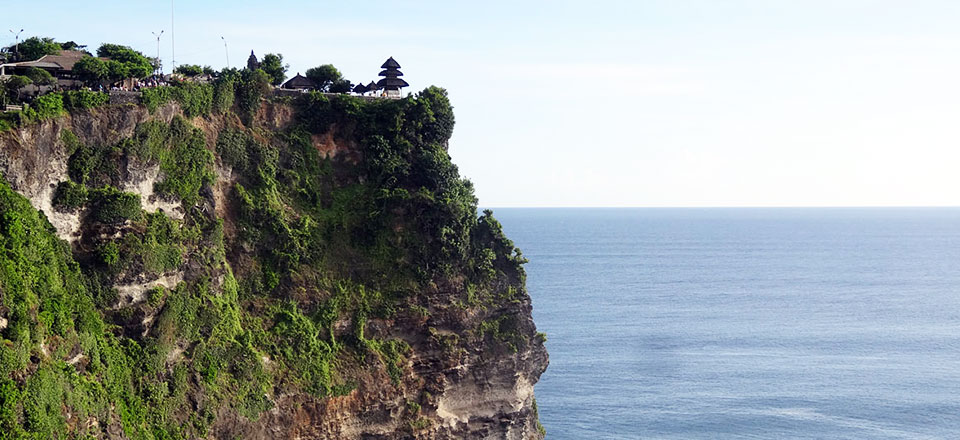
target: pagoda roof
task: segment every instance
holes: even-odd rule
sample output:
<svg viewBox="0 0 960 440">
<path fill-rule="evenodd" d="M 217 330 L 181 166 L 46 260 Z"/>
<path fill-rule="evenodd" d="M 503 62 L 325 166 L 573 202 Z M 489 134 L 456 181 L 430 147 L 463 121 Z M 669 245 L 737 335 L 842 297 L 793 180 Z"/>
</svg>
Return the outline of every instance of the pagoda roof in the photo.
<svg viewBox="0 0 960 440">
<path fill-rule="evenodd" d="M 402 72 L 398 70 L 387 69 L 382 71 L 378 74 L 378 76 L 389 77 L 396 77 L 403 76 Z"/>
<path fill-rule="evenodd" d="M 367 86 L 362 83 L 358 83 L 353 89 L 353 93 L 364 93 L 368 91 L 368 90 Z"/>
<path fill-rule="evenodd" d="M 400 64 L 391 57 L 385 61 L 385 62 L 381 67 L 381 68 L 386 69 L 397 69 L 401 68 Z"/>
<path fill-rule="evenodd" d="M 372 91 L 380 89 L 379 85 L 376 82 L 372 81 L 367 85 L 367 87 L 368 91 Z"/>
<path fill-rule="evenodd" d="M 377 83 L 378 86 L 385 89 L 393 89 L 410 86 L 405 80 L 398 78 L 393 78 L 390 77 L 379 80 Z"/>
</svg>

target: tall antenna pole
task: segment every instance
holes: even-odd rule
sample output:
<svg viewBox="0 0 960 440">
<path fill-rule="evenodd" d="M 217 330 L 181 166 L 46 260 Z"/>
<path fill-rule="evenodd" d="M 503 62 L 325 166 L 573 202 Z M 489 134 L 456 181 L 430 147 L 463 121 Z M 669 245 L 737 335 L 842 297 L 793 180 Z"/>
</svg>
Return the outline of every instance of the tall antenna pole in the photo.
<svg viewBox="0 0 960 440">
<path fill-rule="evenodd" d="M 155 32 L 151 32 L 157 39 L 157 65 L 158 65 L 157 69 L 162 76 L 162 65 L 160 59 L 160 40 L 164 30 L 160 30 L 159 34 Z"/>
<path fill-rule="evenodd" d="M 227 46 L 227 42 L 223 36 L 221 36 L 222 41 L 223 39 L 225 50 L 226 60 L 226 64 L 228 69 L 230 68 L 229 57 L 228 47 Z"/>
<path fill-rule="evenodd" d="M 174 0 L 171 0 L 171 40 L 172 54 L 171 71 L 176 68 L 175 53 L 175 40 L 174 17 Z"/>
</svg>

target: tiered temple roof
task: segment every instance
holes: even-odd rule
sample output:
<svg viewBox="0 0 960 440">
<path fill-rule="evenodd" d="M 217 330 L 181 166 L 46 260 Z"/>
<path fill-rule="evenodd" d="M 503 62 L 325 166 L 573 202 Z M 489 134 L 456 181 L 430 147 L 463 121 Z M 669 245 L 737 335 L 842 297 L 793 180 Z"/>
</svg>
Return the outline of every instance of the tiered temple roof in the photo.
<svg viewBox="0 0 960 440">
<path fill-rule="evenodd" d="M 380 67 L 385 69 L 378 74 L 384 78 L 377 82 L 377 86 L 382 89 L 389 91 L 398 91 L 403 87 L 410 86 L 407 82 L 399 77 L 404 74 L 399 70 L 401 65 L 391 57 Z"/>
</svg>

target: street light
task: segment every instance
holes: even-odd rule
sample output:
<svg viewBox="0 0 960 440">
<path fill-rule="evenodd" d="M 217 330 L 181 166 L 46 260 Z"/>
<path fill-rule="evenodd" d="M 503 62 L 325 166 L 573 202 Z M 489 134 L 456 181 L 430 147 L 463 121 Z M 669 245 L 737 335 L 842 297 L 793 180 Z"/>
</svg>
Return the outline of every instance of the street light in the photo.
<svg viewBox="0 0 960 440">
<path fill-rule="evenodd" d="M 154 32 L 150 32 L 156 37 L 157 41 L 157 69 L 162 76 L 162 67 L 160 59 L 160 39 L 162 35 L 164 32 L 164 30 L 162 30 L 158 33 Z"/>
<path fill-rule="evenodd" d="M 19 61 L 19 36 L 24 30 L 25 29 L 20 29 L 20 30 L 16 32 L 12 30 L 8 30 L 15 35 L 15 53 L 16 61 Z"/>
<path fill-rule="evenodd" d="M 171 0 L 171 46 L 172 56 L 171 71 L 176 68 L 175 53 L 175 39 L 174 16 L 174 0 Z"/>
<path fill-rule="evenodd" d="M 226 59 L 226 63 L 228 70 L 230 67 L 229 58 L 229 54 L 227 46 L 227 42 L 223 36 L 221 36 L 222 41 L 223 39 L 225 50 Z"/>
</svg>

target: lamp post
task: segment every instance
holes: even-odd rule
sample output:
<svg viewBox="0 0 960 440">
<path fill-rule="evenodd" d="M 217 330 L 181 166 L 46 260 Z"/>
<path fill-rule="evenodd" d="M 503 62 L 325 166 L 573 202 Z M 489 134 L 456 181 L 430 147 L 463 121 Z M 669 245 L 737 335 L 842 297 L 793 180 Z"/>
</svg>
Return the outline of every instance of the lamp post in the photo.
<svg viewBox="0 0 960 440">
<path fill-rule="evenodd" d="M 176 68 L 175 55 L 175 39 L 174 16 L 174 0 L 171 0 L 171 46 L 172 54 L 171 71 Z"/>
<path fill-rule="evenodd" d="M 226 60 L 226 65 L 229 70 L 230 67 L 229 58 L 229 54 L 227 44 L 227 42 L 223 36 L 221 36 L 221 40 L 222 39 L 224 43 Z"/>
<path fill-rule="evenodd" d="M 16 32 L 11 29 L 10 32 L 15 35 L 15 53 L 16 61 L 19 61 L 19 36 L 24 30 L 25 29 L 20 29 L 20 30 Z"/>
<path fill-rule="evenodd" d="M 162 75 L 162 65 L 160 59 L 160 41 L 161 37 L 164 32 L 164 30 L 162 30 L 158 33 L 154 32 L 150 32 L 156 37 L 157 41 L 157 69 L 155 70 L 159 71 L 160 75 Z"/>
</svg>

